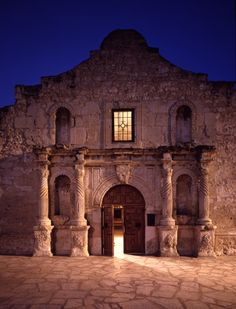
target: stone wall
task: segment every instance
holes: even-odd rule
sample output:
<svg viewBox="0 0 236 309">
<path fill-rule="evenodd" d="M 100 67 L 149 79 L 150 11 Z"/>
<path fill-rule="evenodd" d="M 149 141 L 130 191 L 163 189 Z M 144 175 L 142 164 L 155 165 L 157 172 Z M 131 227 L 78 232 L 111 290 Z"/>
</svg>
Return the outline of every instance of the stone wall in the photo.
<svg viewBox="0 0 236 309">
<path fill-rule="evenodd" d="M 87 218 L 91 225 L 89 242 L 93 254 L 99 254 L 101 238 L 101 214 L 99 209 L 103 195 L 113 185 L 118 183 L 115 168 L 118 159 L 112 160 L 99 156 L 99 151 L 109 149 L 156 149 L 161 146 L 174 146 L 176 142 L 176 111 L 182 105 L 188 106 L 192 112 L 192 136 L 191 147 L 202 145 L 216 146 L 215 160 L 210 165 L 209 190 L 210 216 L 217 229 L 216 249 L 219 254 L 230 254 L 236 250 L 235 240 L 236 226 L 236 155 L 236 93 L 233 89 L 233 83 L 219 82 L 209 82 L 206 75 L 189 72 L 175 66 L 163 58 L 156 49 L 148 47 L 144 39 L 139 46 L 140 36 L 134 38 L 131 30 L 131 40 L 124 40 L 122 32 L 115 39 L 112 35 L 105 38 L 100 49 L 92 52 L 90 58 L 69 71 L 53 77 L 43 77 L 40 86 L 16 86 L 16 105 L 0 109 L 0 235 L 1 253 L 24 254 L 32 254 L 33 238 L 33 229 L 37 215 L 38 176 L 36 170 L 36 157 L 33 150 L 40 147 L 53 148 L 56 142 L 56 112 L 61 106 L 70 112 L 70 139 L 66 147 L 73 150 L 84 146 L 95 151 L 93 158 L 87 158 L 85 175 L 86 191 L 86 206 Z M 146 201 L 147 212 L 155 212 L 160 217 L 162 204 L 160 163 L 154 155 L 136 158 L 131 152 L 128 164 L 135 164 L 130 182 L 141 191 Z M 112 143 L 112 108 L 135 108 L 135 141 L 131 143 Z M 198 193 L 198 172 L 195 163 L 183 161 L 174 166 L 173 176 L 174 184 L 173 190 L 175 203 L 175 181 L 177 173 L 186 169 L 195 175 L 196 191 Z M 158 248 L 157 231 L 151 227 L 146 227 L 146 253 L 154 253 Z M 63 158 L 61 163 L 51 163 L 49 180 L 67 164 L 73 173 L 73 158 Z M 100 159 L 96 161 L 96 150 Z M 182 227 L 181 236 L 186 234 Z M 196 196 L 195 203 L 197 209 L 198 201 Z M 186 238 L 195 233 L 191 231 Z"/>
</svg>

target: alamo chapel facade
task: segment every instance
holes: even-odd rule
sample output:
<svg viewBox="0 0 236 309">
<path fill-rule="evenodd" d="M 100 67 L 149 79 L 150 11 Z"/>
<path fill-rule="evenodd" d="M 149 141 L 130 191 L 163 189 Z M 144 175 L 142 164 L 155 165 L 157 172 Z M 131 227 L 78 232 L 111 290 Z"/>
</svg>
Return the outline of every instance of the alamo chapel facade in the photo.
<svg viewBox="0 0 236 309">
<path fill-rule="evenodd" d="M 189 72 L 172 64 L 160 55 L 158 49 L 149 47 L 141 34 L 134 30 L 117 30 L 110 33 L 103 41 L 99 49 L 91 52 L 90 58 L 69 71 L 56 76 L 42 78 L 40 85 L 28 86 L 16 86 L 16 104 L 0 109 L 0 254 L 22 254 L 38 256 L 65 255 L 73 256 L 102 255 L 114 255 L 114 235 L 118 227 L 122 231 L 125 253 L 146 254 L 165 256 L 211 256 L 236 253 L 236 93 L 233 82 L 216 82 L 208 81 L 207 75 Z"/>
</svg>

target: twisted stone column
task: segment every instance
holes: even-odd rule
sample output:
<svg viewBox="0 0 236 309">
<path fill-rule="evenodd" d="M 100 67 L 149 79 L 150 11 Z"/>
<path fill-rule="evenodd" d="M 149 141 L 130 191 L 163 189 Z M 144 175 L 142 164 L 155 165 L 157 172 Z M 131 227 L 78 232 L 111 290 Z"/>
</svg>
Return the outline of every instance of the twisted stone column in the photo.
<svg viewBox="0 0 236 309">
<path fill-rule="evenodd" d="M 77 156 L 77 161 L 75 167 L 75 199 L 74 214 L 72 222 L 73 225 L 81 226 L 85 226 L 87 225 L 87 221 L 84 216 L 85 214 L 85 194 L 84 177 L 85 173 L 84 164 L 84 156 L 85 155 L 81 154 Z"/>
<path fill-rule="evenodd" d="M 172 166 L 172 161 L 171 156 L 169 153 L 165 153 L 167 154 L 164 154 L 163 165 L 163 169 L 162 174 L 163 172 L 162 186 L 162 190 L 161 190 L 163 202 L 162 200 L 162 214 L 161 225 L 168 226 L 170 226 L 175 225 L 175 221 L 172 216 L 173 209 L 173 205 L 172 184 L 172 175 L 173 171 Z"/>
<path fill-rule="evenodd" d="M 38 209 L 37 226 L 34 226 L 34 247 L 33 256 L 52 256 L 51 249 L 51 231 L 53 227 L 51 225 L 51 221 L 48 217 L 49 210 L 48 189 L 48 174 L 49 176 L 48 167 L 48 160 L 40 160 L 38 168 L 39 178 L 38 204 Z"/>
<path fill-rule="evenodd" d="M 85 218 L 85 187 L 84 182 L 85 170 L 84 166 L 85 162 L 84 157 L 84 153 L 77 154 L 77 160 L 75 166 L 75 203 L 74 207 L 73 220 L 71 220 L 72 225 L 71 228 L 71 256 L 88 256 L 88 232 L 89 226 L 87 226 L 87 221 Z"/>
<path fill-rule="evenodd" d="M 205 225 L 213 223 L 209 217 L 209 199 L 208 180 L 208 167 L 207 162 L 203 162 L 205 161 L 201 162 L 200 163 L 200 168 L 199 187 L 199 215 L 198 224 L 201 225 Z"/>
<path fill-rule="evenodd" d="M 175 221 L 172 216 L 173 210 L 173 205 L 172 182 L 172 175 L 173 171 L 172 164 L 172 159 L 171 154 L 165 153 L 162 160 L 163 164 L 163 168 L 162 172 L 163 176 L 162 181 L 162 191 L 161 189 L 162 197 L 162 217 L 160 222 L 161 226 L 158 228 L 160 248 L 160 255 L 169 257 L 174 256 L 178 256 L 177 247 L 177 234 L 178 228 L 175 224 Z"/>
<path fill-rule="evenodd" d="M 209 190 L 208 186 L 209 170 L 209 164 L 212 160 L 212 155 L 209 153 L 202 153 L 200 162 L 199 167 L 200 167 L 199 184 L 199 217 L 197 222 L 199 226 L 196 226 L 197 252 L 197 256 L 215 256 L 214 250 L 215 238 L 215 234 L 216 226 L 212 225 L 212 221 L 209 217 Z"/>
<path fill-rule="evenodd" d="M 38 221 L 39 225 L 51 225 L 51 221 L 48 217 L 49 209 L 48 203 L 49 205 L 48 196 L 48 175 L 49 175 L 47 162 L 40 162 L 39 165 L 39 183 L 40 189 L 39 187 L 38 207 Z"/>
</svg>

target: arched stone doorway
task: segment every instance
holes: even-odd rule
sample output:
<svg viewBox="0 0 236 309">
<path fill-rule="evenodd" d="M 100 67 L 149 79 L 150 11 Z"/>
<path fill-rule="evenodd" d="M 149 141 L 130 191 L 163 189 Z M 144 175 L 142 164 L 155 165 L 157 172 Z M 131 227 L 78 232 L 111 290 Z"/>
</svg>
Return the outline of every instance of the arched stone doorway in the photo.
<svg viewBox="0 0 236 309">
<path fill-rule="evenodd" d="M 111 188 L 104 196 L 102 204 L 102 251 L 103 255 L 114 256 L 114 229 L 119 228 L 123 231 L 124 247 L 124 253 L 131 254 L 145 254 L 145 202 L 141 193 L 135 188 L 129 185 L 118 185 Z"/>
</svg>

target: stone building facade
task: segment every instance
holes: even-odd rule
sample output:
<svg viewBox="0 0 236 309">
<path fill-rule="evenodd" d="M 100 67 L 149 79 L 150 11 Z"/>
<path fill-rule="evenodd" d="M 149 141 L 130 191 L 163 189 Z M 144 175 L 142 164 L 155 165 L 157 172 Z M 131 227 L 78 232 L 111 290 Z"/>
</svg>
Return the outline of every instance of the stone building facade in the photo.
<svg viewBox="0 0 236 309">
<path fill-rule="evenodd" d="M 134 30 L 117 30 L 110 33 L 103 41 L 99 49 L 91 52 L 90 58 L 69 71 L 56 76 L 43 77 L 40 85 L 28 86 L 16 86 L 16 105 L 0 109 L 0 254 L 20 254 L 40 256 L 63 255 L 75 256 L 100 255 L 112 255 L 116 222 L 120 225 L 123 235 L 125 253 L 151 254 L 163 256 L 210 256 L 236 253 L 236 94 L 233 82 L 209 82 L 207 75 L 189 72 L 172 64 L 160 55 L 158 49 L 149 47 L 142 35 Z"/>
</svg>

